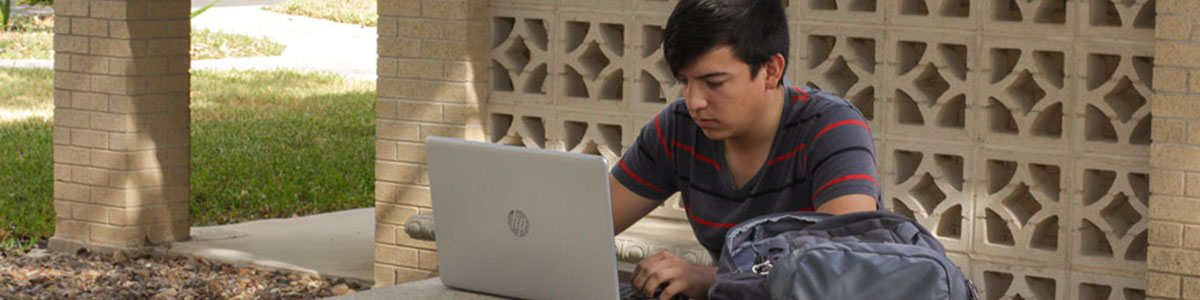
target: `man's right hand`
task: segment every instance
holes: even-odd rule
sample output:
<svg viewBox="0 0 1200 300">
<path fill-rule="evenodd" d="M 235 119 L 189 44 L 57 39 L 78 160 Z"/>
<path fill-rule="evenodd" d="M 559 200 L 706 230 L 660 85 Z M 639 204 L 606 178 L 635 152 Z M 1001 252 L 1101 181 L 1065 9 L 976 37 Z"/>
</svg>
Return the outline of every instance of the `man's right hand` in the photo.
<svg viewBox="0 0 1200 300">
<path fill-rule="evenodd" d="M 682 259 L 666 251 L 662 251 L 638 263 L 634 270 L 632 284 L 636 290 L 643 292 L 645 296 L 652 297 L 657 287 L 664 286 L 662 292 L 659 296 L 659 300 L 667 300 L 679 295 L 684 295 L 692 299 L 707 299 L 708 289 L 715 283 L 716 267 L 702 267 L 693 265 Z"/>
</svg>

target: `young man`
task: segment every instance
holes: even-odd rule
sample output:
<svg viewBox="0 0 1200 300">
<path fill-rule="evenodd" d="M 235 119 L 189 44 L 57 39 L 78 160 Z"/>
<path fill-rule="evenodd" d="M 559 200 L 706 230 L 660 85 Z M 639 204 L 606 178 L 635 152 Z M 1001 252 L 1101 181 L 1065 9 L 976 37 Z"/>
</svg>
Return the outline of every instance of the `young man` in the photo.
<svg viewBox="0 0 1200 300">
<path fill-rule="evenodd" d="M 791 86 L 783 80 L 790 40 L 785 12 L 779 0 L 681 0 L 670 16 L 665 31 L 664 54 L 673 73 L 683 86 L 682 99 L 671 104 L 644 127 L 635 143 L 612 170 L 610 179 L 615 230 L 619 233 L 653 210 L 674 192 L 680 191 L 694 234 L 715 259 L 719 255 L 725 232 L 737 223 L 764 214 L 791 211 L 814 211 L 835 214 L 881 209 L 876 179 L 877 167 L 871 135 L 862 114 L 847 101 L 822 91 Z M 663 286 L 662 300 L 681 294 L 696 299 L 704 299 L 715 278 L 716 268 L 694 266 L 664 251 L 639 262 L 633 276 L 633 286 L 649 295 L 659 286 Z"/>
</svg>

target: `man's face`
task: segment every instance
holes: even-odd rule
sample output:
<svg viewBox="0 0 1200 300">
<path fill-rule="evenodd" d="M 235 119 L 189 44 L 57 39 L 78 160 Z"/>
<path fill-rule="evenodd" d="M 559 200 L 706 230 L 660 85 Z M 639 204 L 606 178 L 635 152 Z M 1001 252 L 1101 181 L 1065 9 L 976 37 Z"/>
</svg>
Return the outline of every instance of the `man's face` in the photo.
<svg viewBox="0 0 1200 300">
<path fill-rule="evenodd" d="M 731 46 L 717 46 L 699 57 L 690 65 L 680 70 L 680 81 L 683 85 L 682 93 L 687 107 L 692 118 L 708 138 L 715 141 L 738 137 L 746 132 L 757 119 L 762 117 L 766 103 L 765 96 L 767 89 L 765 67 L 759 69 L 759 74 L 752 79 L 749 65 L 735 57 Z"/>
</svg>

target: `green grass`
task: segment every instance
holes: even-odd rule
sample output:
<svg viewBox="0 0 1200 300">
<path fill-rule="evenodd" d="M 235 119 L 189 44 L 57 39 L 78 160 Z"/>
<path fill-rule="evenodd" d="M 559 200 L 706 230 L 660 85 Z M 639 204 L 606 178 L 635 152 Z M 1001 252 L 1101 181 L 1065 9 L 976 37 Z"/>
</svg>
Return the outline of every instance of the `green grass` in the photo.
<svg viewBox="0 0 1200 300">
<path fill-rule="evenodd" d="M 53 221 L 55 216 L 52 205 L 53 190 L 52 149 L 52 124 L 46 120 L 33 119 L 16 122 L 0 122 L 0 160 L 0 187 L 4 187 L 0 194 L 0 248 L 28 248 L 33 242 L 50 237 L 54 229 Z"/>
<path fill-rule="evenodd" d="M 53 32 L 54 21 L 53 17 L 14 16 L 10 21 L 9 27 L 0 31 L 0 59 L 51 59 L 53 51 Z"/>
<path fill-rule="evenodd" d="M 0 72 L 0 248 L 27 248 L 40 239 L 52 235 L 54 212 L 52 206 L 53 173 L 52 168 L 52 125 L 47 118 L 23 118 L 19 121 L 14 121 L 15 115 L 36 111 L 48 116 L 52 109 L 53 75 L 52 70 L 28 69 L 8 69 Z"/>
<path fill-rule="evenodd" d="M 325 19 L 337 22 L 367 26 L 376 26 L 378 20 L 376 0 L 348 0 L 336 1 L 314 0 L 287 0 L 283 2 L 263 9 L 281 13 Z"/>
<path fill-rule="evenodd" d="M 7 110 L 53 110 L 53 71 L 48 69 L 7 69 L 0 73 L 0 94 L 0 109 Z M 0 112 L 0 120 L 4 119 L 3 112 Z"/>
<path fill-rule="evenodd" d="M 286 46 L 265 38 L 200 29 L 191 31 L 191 59 L 212 59 L 242 57 L 273 56 L 278 56 L 282 54 Z M 13 23 L 6 30 L 0 30 L 0 59 L 51 59 L 53 55 L 53 37 L 54 17 L 39 18 L 22 16 L 13 18 Z"/>
<path fill-rule="evenodd" d="M 374 85 L 370 82 L 349 80 L 330 74 L 283 71 L 193 71 L 192 102 L 192 202 L 193 225 L 224 224 L 249 220 L 311 214 L 371 206 L 373 202 L 374 162 Z M 0 246 L 19 244 L 27 247 L 33 242 L 53 235 L 52 126 L 49 121 L 36 119 L 20 121 L 0 121 L 0 167 L 0 217 Z M 26 74 L 26 70 L 0 69 L 0 86 L 37 86 L 14 93 L 41 100 L 42 105 L 51 103 L 52 77 L 49 72 Z M 0 110 L 29 106 L 31 101 L 15 102 L 16 97 L 0 97 Z"/>
<path fill-rule="evenodd" d="M 284 71 L 262 72 L 218 72 L 196 71 L 193 88 L 192 209 L 196 225 L 222 224 L 256 219 L 310 214 L 371 206 L 373 202 L 374 162 L 374 85 L 369 82 L 348 80 L 329 74 L 308 74 Z"/>
<path fill-rule="evenodd" d="M 240 57 L 277 56 L 282 54 L 286 46 L 268 39 L 208 30 L 192 30 L 191 39 L 191 58 L 195 60 Z"/>
</svg>

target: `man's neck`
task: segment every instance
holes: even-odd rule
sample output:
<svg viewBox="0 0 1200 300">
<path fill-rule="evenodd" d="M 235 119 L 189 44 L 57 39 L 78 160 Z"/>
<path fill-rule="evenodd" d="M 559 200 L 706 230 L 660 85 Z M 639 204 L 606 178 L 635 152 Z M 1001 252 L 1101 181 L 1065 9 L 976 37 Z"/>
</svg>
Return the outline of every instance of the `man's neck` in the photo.
<svg viewBox="0 0 1200 300">
<path fill-rule="evenodd" d="M 783 103 L 783 87 L 770 90 L 766 93 L 766 102 L 761 113 L 761 118 L 741 134 L 726 139 L 725 144 L 728 151 L 741 153 L 757 152 L 763 149 L 769 149 L 774 140 L 781 118 Z"/>
</svg>

